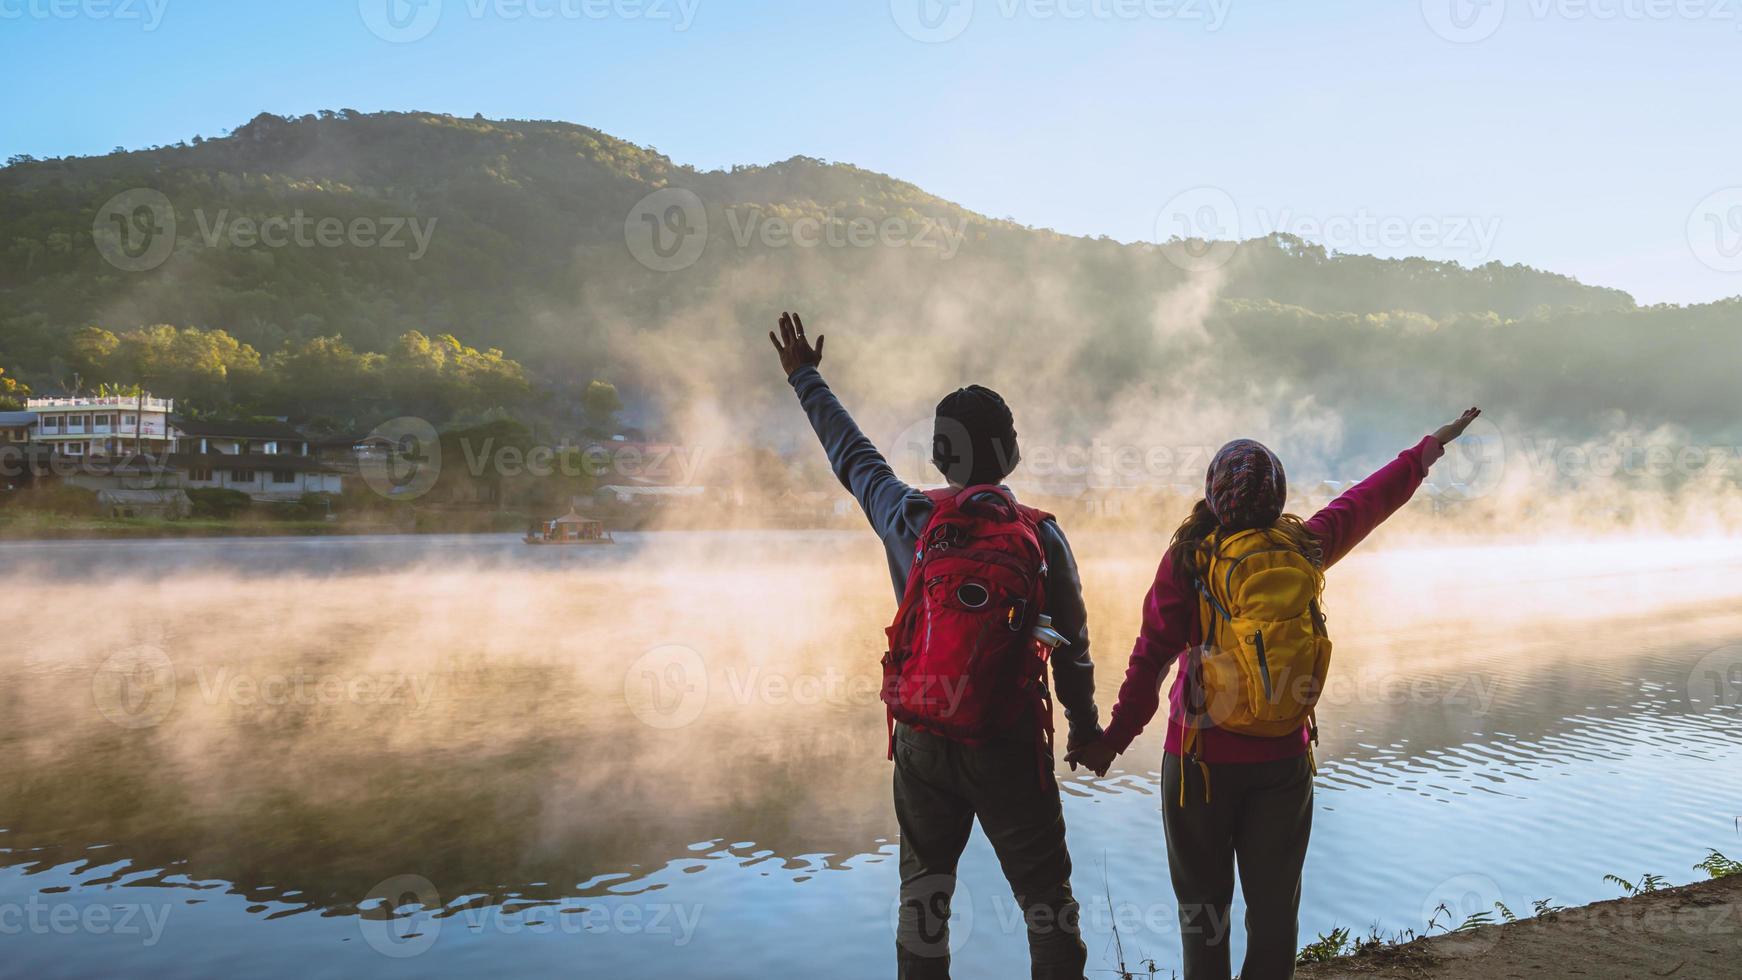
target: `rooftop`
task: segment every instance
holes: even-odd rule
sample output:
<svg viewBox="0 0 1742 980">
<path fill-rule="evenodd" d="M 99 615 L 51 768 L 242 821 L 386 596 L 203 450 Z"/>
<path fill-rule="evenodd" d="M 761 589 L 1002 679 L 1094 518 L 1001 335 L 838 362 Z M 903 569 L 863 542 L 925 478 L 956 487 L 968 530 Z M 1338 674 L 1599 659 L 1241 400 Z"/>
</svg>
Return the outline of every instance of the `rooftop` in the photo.
<svg viewBox="0 0 1742 980">
<path fill-rule="evenodd" d="M 0 427 L 11 427 L 26 426 L 34 424 L 38 421 L 38 413 L 26 411 L 0 411 Z"/>
<path fill-rule="evenodd" d="M 192 419 L 176 415 L 171 421 L 175 428 L 186 435 L 212 438 L 283 439 L 303 440 L 303 436 L 297 429 L 285 422 L 274 420 L 255 421 L 251 420 L 232 420 Z"/>
<path fill-rule="evenodd" d="M 335 472 L 317 457 L 291 454 L 233 453 L 173 453 L 168 456 L 171 464 L 178 468 L 281 470 Z"/>
<path fill-rule="evenodd" d="M 26 406 L 28 410 L 103 409 L 130 409 L 166 412 L 173 410 L 175 400 L 156 398 L 147 394 L 142 396 L 132 395 L 119 395 L 27 398 Z"/>
</svg>

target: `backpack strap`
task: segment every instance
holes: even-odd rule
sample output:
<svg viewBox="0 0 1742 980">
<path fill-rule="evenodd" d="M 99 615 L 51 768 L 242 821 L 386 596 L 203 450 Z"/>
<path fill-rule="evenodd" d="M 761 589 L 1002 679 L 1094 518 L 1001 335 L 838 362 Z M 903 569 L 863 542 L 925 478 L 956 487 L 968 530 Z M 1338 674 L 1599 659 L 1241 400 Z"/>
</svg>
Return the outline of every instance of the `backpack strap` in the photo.
<svg viewBox="0 0 1742 980">
<path fill-rule="evenodd" d="M 884 682 L 885 692 L 891 682 L 891 671 L 899 671 L 899 664 L 894 659 L 900 648 L 906 644 L 908 622 L 923 593 L 922 576 L 917 573 L 927 547 L 929 532 L 940 516 L 953 509 L 957 493 L 948 487 L 921 491 L 933 504 L 933 510 L 916 543 L 907 579 L 894 621 L 888 632 L 889 648 L 886 658 Z M 893 705 L 886 703 L 887 758 L 893 760 L 896 719 Z"/>
<path fill-rule="evenodd" d="M 1191 647 L 1186 672 L 1186 711 L 1181 720 L 1181 775 L 1179 795 L 1179 804 L 1183 809 L 1186 798 L 1186 765 L 1189 761 L 1199 768 L 1204 784 L 1204 798 L 1206 803 L 1211 802 L 1210 774 L 1208 765 L 1197 752 L 1200 735 L 1199 719 L 1195 716 L 1202 713 L 1194 702 L 1194 697 L 1199 695 L 1198 685 L 1204 649 L 1213 641 L 1216 616 L 1231 618 L 1225 607 L 1217 600 L 1201 575 L 1194 575 L 1193 581 L 1201 598 L 1199 620 L 1201 634 L 1199 642 Z"/>
</svg>

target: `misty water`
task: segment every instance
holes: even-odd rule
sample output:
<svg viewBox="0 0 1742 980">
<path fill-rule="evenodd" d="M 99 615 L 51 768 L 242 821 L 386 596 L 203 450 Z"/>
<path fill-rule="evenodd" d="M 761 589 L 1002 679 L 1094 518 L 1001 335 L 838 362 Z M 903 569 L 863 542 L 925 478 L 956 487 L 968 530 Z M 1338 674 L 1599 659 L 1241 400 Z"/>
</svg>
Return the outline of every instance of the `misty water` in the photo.
<svg viewBox="0 0 1742 980">
<path fill-rule="evenodd" d="M 226 973 L 307 977 L 566 973 L 601 977 L 889 975 L 897 840 L 876 684 L 880 631 L 895 605 L 877 543 L 865 532 L 623 534 L 617 548 L 527 548 L 511 536 L 0 544 L 0 910 L 1 973 L 50 977 Z M 1742 542 L 1718 537 L 1434 545 L 1391 533 L 1329 573 L 1328 611 L 1338 650 L 1322 719 L 1314 840 L 1305 879 L 1303 939 L 1336 926 L 1422 930 L 1442 902 L 1461 920 L 1500 901 L 1524 915 L 1535 898 L 1570 905 L 1618 895 L 1605 873 L 1692 881 L 1709 847 L 1742 857 Z M 1114 924 L 1127 961 L 1177 967 L 1177 941 L 1161 835 L 1158 720 L 1105 779 L 1060 771 L 1093 977 L 1115 966 Z M 1088 594 L 1103 713 L 1110 710 L 1163 539 L 1086 533 L 1075 536 Z M 957 898 L 958 977 L 1026 976 L 1022 926 L 988 847 L 976 831 Z"/>
</svg>

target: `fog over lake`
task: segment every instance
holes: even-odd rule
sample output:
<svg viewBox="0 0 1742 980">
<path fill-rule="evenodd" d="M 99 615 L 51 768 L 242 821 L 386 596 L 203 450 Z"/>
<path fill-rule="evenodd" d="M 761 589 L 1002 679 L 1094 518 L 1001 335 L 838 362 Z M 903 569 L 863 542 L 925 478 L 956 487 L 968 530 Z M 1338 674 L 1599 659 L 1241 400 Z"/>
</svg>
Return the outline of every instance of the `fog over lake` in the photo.
<svg viewBox="0 0 1742 980">
<path fill-rule="evenodd" d="M 876 644 L 894 603 L 875 539 L 850 532 L 625 533 L 617 549 L 528 549 L 509 536 L 0 544 L 0 677 L 0 904 L 19 912 L 5 924 L 8 967 L 19 975 L 82 976 L 167 968 L 291 975 L 467 975 L 513 963 L 517 972 L 587 969 L 587 975 L 787 975 L 826 963 L 834 976 L 882 977 L 892 942 L 895 837 Z M 1314 846 L 1306 870 L 1303 937 L 1337 926 L 1422 929 L 1440 902 L 1461 912 L 1613 897 L 1602 875 L 1652 872 L 1688 882 L 1708 847 L 1735 848 L 1742 787 L 1742 540 L 1634 535 L 1543 544 L 1432 540 L 1389 530 L 1330 574 L 1327 603 L 1337 655 L 1322 720 Z M 1104 780 L 1060 770 L 1093 970 L 1112 968 L 1114 924 L 1126 951 L 1177 968 L 1177 936 L 1158 813 L 1159 721 Z M 1078 534 L 1104 717 L 1118 688 L 1161 536 Z M 1020 974 L 1026 955 L 1019 915 L 977 830 L 956 903 L 965 977 Z"/>
</svg>

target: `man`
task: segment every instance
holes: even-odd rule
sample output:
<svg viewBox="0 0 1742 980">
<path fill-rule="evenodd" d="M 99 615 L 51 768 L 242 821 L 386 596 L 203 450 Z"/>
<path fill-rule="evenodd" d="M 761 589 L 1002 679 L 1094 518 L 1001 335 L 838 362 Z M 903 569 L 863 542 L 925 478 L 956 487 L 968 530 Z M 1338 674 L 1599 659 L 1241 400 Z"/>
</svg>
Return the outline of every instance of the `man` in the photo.
<svg viewBox="0 0 1742 980">
<path fill-rule="evenodd" d="M 906 721 L 893 726 L 894 801 L 900 832 L 901 901 L 897 933 L 898 976 L 907 980 L 949 977 L 948 918 L 957 865 L 977 817 L 1026 916 L 1033 978 L 1083 980 L 1086 951 L 1078 932 L 1078 908 L 1071 891 L 1064 821 L 1050 752 L 1036 765 L 1047 737 L 1040 714 L 1025 713 L 1009 727 L 983 739 L 954 738 Z M 854 422 L 819 374 L 824 338 L 811 345 L 800 316 L 784 313 L 770 339 L 838 479 L 852 493 L 883 542 L 898 600 L 905 593 L 917 546 L 943 499 L 904 484 Z M 1091 744 L 1100 738 L 1081 584 L 1070 548 L 1055 520 L 1043 515 L 1034 528 L 1044 555 L 1044 609 L 1064 641 L 1051 652 L 1053 687 L 1069 721 L 1069 748 Z M 1014 419 L 1000 396 L 975 385 L 947 395 L 938 406 L 933 460 L 953 489 L 999 485 L 1019 461 Z"/>
</svg>

